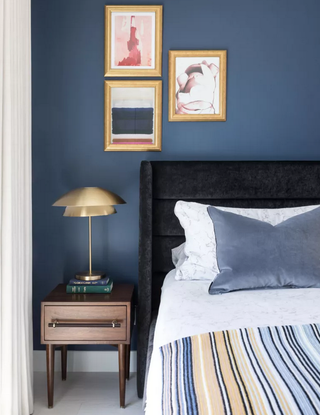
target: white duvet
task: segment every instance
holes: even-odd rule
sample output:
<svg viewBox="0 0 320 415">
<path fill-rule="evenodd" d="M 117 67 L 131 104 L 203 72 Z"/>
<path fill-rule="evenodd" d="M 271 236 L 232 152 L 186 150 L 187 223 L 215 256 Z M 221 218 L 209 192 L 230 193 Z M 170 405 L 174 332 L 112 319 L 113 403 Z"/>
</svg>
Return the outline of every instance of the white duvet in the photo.
<svg viewBox="0 0 320 415">
<path fill-rule="evenodd" d="M 171 270 L 166 277 L 162 289 L 161 302 L 155 331 L 154 346 L 149 373 L 147 387 L 146 415 L 161 415 L 161 398 L 162 390 L 161 367 L 161 359 L 159 347 L 180 338 L 207 332 L 245 327 L 304 324 L 320 322 L 320 288 L 247 291 L 237 292 L 214 296 L 208 294 L 209 281 L 175 281 L 175 270 Z"/>
</svg>

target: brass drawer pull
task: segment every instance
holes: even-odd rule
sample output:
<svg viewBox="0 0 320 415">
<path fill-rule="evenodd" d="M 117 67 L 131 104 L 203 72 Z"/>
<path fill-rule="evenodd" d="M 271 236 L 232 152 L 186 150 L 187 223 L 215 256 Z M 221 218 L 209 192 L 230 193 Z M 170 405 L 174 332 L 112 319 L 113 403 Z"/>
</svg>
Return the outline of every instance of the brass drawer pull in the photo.
<svg viewBox="0 0 320 415">
<path fill-rule="evenodd" d="M 110 323 L 105 322 L 107 323 L 83 322 L 78 322 L 80 323 L 75 322 L 69 323 L 71 322 L 60 322 L 57 320 L 52 323 L 48 323 L 48 327 L 55 328 L 61 327 L 62 328 L 68 328 L 66 327 L 72 328 L 85 327 L 90 328 L 94 327 L 95 328 L 120 328 L 121 324 L 116 321 L 118 320 L 114 320 Z"/>
</svg>

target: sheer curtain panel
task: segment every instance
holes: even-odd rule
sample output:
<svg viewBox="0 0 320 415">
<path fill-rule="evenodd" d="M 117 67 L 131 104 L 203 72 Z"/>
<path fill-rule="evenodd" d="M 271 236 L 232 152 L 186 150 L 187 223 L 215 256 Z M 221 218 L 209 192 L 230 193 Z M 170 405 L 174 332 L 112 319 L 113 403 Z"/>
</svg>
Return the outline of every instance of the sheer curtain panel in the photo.
<svg viewBox="0 0 320 415">
<path fill-rule="evenodd" d="M 32 236 L 31 211 L 31 55 L 30 0 L 0 0 L 0 415 L 30 415 L 33 411 L 32 382 Z"/>
</svg>

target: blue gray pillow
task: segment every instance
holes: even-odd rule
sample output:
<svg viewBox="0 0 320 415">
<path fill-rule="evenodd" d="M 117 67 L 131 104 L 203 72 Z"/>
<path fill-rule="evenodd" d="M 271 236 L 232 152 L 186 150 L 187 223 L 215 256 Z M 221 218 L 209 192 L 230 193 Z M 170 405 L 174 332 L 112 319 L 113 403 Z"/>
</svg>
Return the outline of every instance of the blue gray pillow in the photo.
<svg viewBox="0 0 320 415">
<path fill-rule="evenodd" d="M 216 237 L 217 251 L 217 260 L 220 272 L 210 285 L 209 294 L 219 294 L 242 290 L 293 288 L 320 288 L 320 208 L 293 217 L 275 226 L 268 223 L 231 213 L 222 211 L 213 207 L 208 207 L 208 213 L 212 220 Z"/>
</svg>

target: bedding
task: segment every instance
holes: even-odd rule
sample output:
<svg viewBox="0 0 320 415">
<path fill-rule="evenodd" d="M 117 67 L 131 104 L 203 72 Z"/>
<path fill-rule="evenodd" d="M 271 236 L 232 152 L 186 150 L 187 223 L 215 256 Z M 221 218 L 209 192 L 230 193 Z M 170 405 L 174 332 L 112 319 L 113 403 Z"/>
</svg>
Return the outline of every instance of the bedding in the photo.
<svg viewBox="0 0 320 415">
<path fill-rule="evenodd" d="M 147 384 L 146 415 L 162 415 L 162 359 L 160 347 L 186 337 L 219 331 L 272 326 L 301 325 L 320 322 L 320 289 L 312 288 L 289 290 L 273 290 L 239 291 L 217 296 L 208 295 L 209 281 L 176 281 L 175 276 L 176 270 L 172 270 L 166 277 L 163 286 L 160 307 L 155 331 L 154 344 Z"/>
<path fill-rule="evenodd" d="M 178 201 L 175 206 L 174 212 L 184 230 L 186 239 L 185 252 L 187 259 L 178 267 L 176 275 L 176 280 L 213 280 L 220 271 L 218 265 L 216 257 L 216 243 L 214 230 L 207 209 L 209 205 L 192 202 Z M 312 210 L 320 206 L 318 205 L 296 207 L 277 209 L 255 209 L 233 208 L 218 206 L 214 206 L 220 210 L 267 222 L 274 226 L 292 217 Z"/>
<path fill-rule="evenodd" d="M 208 212 L 215 230 L 217 259 L 220 271 L 210 285 L 209 293 L 215 295 L 237 290 L 293 288 L 320 288 L 320 208 L 295 216 L 275 226 L 268 223 L 217 209 L 212 207 L 208 207 Z"/>
<path fill-rule="evenodd" d="M 207 414 L 233 414 L 237 415 L 280 414 L 295 414 L 314 415 L 320 413 L 320 324 L 307 324 L 309 325 L 281 326 L 218 331 L 184 338 L 161 347 L 162 363 L 162 374 L 165 386 L 162 391 L 162 410 L 164 415 Z"/>
</svg>

